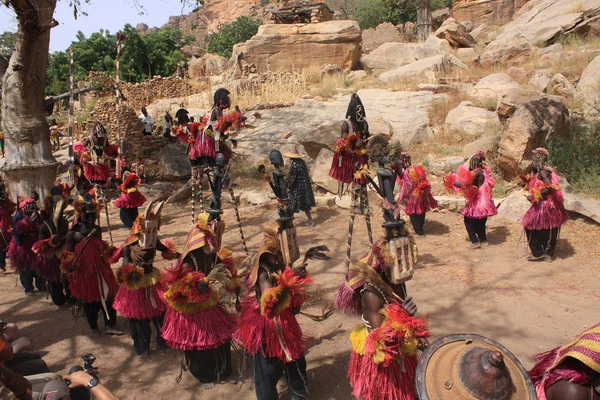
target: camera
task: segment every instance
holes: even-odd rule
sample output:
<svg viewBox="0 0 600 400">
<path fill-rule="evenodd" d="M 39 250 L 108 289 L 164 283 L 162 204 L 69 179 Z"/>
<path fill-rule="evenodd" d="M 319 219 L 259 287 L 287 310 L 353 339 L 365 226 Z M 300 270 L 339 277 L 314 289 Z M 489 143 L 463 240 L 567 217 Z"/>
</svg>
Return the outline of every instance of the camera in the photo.
<svg viewBox="0 0 600 400">
<path fill-rule="evenodd" d="M 84 364 L 83 368 L 78 365 L 72 367 L 69 371 L 69 375 L 75 372 L 83 371 L 92 376 L 93 378 L 98 379 L 97 369 L 92 365 L 96 361 L 96 357 L 90 353 L 86 353 L 81 358 Z M 70 389 L 70 394 L 72 399 L 79 399 L 84 400 L 90 399 L 91 395 L 88 389 L 84 387 L 78 387 Z M 67 380 L 64 381 L 68 386 L 72 383 Z"/>
</svg>

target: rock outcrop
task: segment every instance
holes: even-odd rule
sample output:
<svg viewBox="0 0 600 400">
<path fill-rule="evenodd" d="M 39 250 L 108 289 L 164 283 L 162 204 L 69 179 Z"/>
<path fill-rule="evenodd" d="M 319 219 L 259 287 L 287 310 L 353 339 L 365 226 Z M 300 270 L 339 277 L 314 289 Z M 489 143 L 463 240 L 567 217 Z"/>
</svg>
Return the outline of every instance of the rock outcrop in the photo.
<svg viewBox="0 0 600 400">
<path fill-rule="evenodd" d="M 180 143 L 173 143 L 164 147 L 158 154 L 156 158 L 158 161 L 158 174 L 163 180 L 167 181 L 186 180 L 191 176 L 191 167 L 186 155 L 186 149 L 184 145 Z"/>
<path fill-rule="evenodd" d="M 480 80 L 470 91 L 470 96 L 483 101 L 488 100 L 496 101 L 503 92 L 507 90 L 520 88 L 520 85 L 516 82 L 506 73 L 500 73 L 489 75 Z"/>
<path fill-rule="evenodd" d="M 423 59 L 392 70 L 384 73 L 378 78 L 385 83 L 406 78 L 418 76 L 422 77 L 432 83 L 436 81 L 437 77 L 450 71 L 455 66 L 465 69 L 467 69 L 466 65 L 453 55 L 449 54 L 450 55 L 439 55 Z"/>
<path fill-rule="evenodd" d="M 445 121 L 445 128 L 447 132 L 461 133 L 472 136 L 480 136 L 485 133 L 485 131 L 492 128 L 490 125 L 496 125 L 493 129 L 499 129 L 500 125 L 496 113 L 485 109 L 473 106 L 472 102 L 468 101 L 462 101 L 459 106 L 449 112 Z"/>
<path fill-rule="evenodd" d="M 533 100 L 519 107 L 507 123 L 500 142 L 498 162 L 506 180 L 510 180 L 526 170 L 531 160 L 531 151 L 538 147 L 544 146 L 549 138 L 554 135 L 567 136 L 570 126 L 569 113 L 564 104 L 548 98 L 544 98 L 537 100 Z"/>
<path fill-rule="evenodd" d="M 383 44 L 369 54 L 361 58 L 361 62 L 366 69 L 371 71 L 375 74 L 378 75 L 382 73 L 417 61 L 416 43 L 405 43 L 392 42 Z"/>
<path fill-rule="evenodd" d="M 360 61 L 361 47 L 361 35 L 360 28 L 357 22 L 343 20 L 301 25 L 291 25 L 269 24 L 260 26 L 257 34 L 246 42 L 235 45 L 233 51 L 233 58 L 238 54 L 243 54 L 242 59 L 249 64 L 254 64 L 259 72 L 287 70 L 301 71 L 315 65 L 334 64 L 345 70 L 355 69 Z"/>
<path fill-rule="evenodd" d="M 315 161 L 312 172 L 311 178 L 314 183 L 315 184 L 331 193 L 337 194 L 338 188 L 338 182 L 329 176 L 332 160 L 334 155 L 332 151 L 324 148 L 319 153 Z"/>
<path fill-rule="evenodd" d="M 454 2 L 452 14 L 458 21 L 472 21 L 476 27 L 482 24 L 497 25 L 503 25 L 511 21 L 516 12 L 529 0 L 459 0 Z"/>
<path fill-rule="evenodd" d="M 600 56 L 596 56 L 584 70 L 576 88 L 576 97 L 584 101 L 584 114 L 591 119 L 600 119 Z"/>
<path fill-rule="evenodd" d="M 500 119 L 503 120 L 510 118 L 519 107 L 531 101 L 538 100 L 545 98 L 549 98 L 562 103 L 564 99 L 557 96 L 548 96 L 536 91 L 520 88 L 511 88 L 502 92 L 498 98 L 496 111 Z"/>
<path fill-rule="evenodd" d="M 202 57 L 191 60 L 188 65 L 188 74 L 191 79 L 198 79 L 208 76 L 221 75 L 226 69 L 230 60 L 215 54 L 206 54 Z"/>
<path fill-rule="evenodd" d="M 532 55 L 532 49 L 530 44 L 526 42 L 522 42 L 520 43 L 512 44 L 506 47 L 488 50 L 479 55 L 475 60 L 475 62 L 486 68 L 496 64 L 519 63 Z"/>
<path fill-rule="evenodd" d="M 467 28 L 455 19 L 453 18 L 449 18 L 442 23 L 442 25 L 436 30 L 435 34 L 438 38 L 447 40 L 453 48 L 468 47 L 475 47 L 477 43 L 473 37 L 468 33 Z"/>
<path fill-rule="evenodd" d="M 559 35 L 571 33 L 582 34 L 592 34 L 597 33 L 600 26 L 600 0 L 575 1 L 571 0 L 530 0 L 518 13 L 518 17 L 506 26 L 503 32 L 492 42 L 488 46 L 489 50 L 506 47 L 511 43 L 522 41 L 526 41 L 533 45 L 544 47 L 553 42 Z"/>
</svg>

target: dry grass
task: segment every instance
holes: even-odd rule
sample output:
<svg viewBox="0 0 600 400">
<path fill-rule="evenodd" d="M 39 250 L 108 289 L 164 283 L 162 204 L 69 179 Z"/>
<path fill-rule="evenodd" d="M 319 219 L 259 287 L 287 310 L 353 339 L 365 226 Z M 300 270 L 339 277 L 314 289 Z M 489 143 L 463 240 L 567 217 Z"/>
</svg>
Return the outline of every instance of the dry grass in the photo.
<svg viewBox="0 0 600 400">
<path fill-rule="evenodd" d="M 446 96 L 442 99 L 434 101 L 431 106 L 428 110 L 428 115 L 429 121 L 431 125 L 443 125 L 448 114 L 451 110 L 455 108 L 463 101 L 469 99 L 466 93 L 462 92 L 460 93 L 451 93 Z"/>
<path fill-rule="evenodd" d="M 416 76 L 403 77 L 386 83 L 384 85 L 385 87 L 395 91 L 419 91 L 418 84 L 425 83 L 427 82 L 427 78 L 420 76 L 416 75 Z"/>
<path fill-rule="evenodd" d="M 282 74 L 277 73 L 273 74 L 269 82 L 263 85 L 257 87 L 241 88 L 232 96 L 232 102 L 238 105 L 242 108 L 248 108 L 259 104 L 292 102 L 303 97 L 309 92 L 310 83 L 307 79 L 307 76 L 301 73 L 294 73 Z"/>
<path fill-rule="evenodd" d="M 454 68 L 449 75 L 449 77 L 458 79 L 460 82 L 467 83 L 471 83 L 476 84 L 480 80 L 486 76 L 498 73 L 502 73 L 506 71 L 506 66 L 498 64 L 488 67 L 484 67 L 478 64 L 473 64 L 466 70 L 459 68 Z"/>
<path fill-rule="evenodd" d="M 567 9 L 564 13 L 567 14 L 584 12 L 585 10 L 585 8 L 583 0 L 579 0 L 575 1 L 571 8 Z"/>
</svg>

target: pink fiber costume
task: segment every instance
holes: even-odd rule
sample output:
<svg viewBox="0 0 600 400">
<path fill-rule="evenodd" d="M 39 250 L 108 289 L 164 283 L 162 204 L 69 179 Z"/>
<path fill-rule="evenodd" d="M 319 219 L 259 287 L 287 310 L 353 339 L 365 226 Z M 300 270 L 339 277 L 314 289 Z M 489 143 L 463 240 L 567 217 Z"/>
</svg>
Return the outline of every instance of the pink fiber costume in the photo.
<svg viewBox="0 0 600 400">
<path fill-rule="evenodd" d="M 346 138 L 340 138 L 336 141 L 335 150 L 329 174 L 330 177 L 342 183 L 349 184 L 353 182 L 354 178 L 354 172 L 355 154 L 347 148 Z"/>
<path fill-rule="evenodd" d="M 13 267 L 18 273 L 22 273 L 31 269 L 35 271 L 35 267 L 37 260 L 37 256 L 32 249 L 38 238 L 38 234 L 40 225 L 39 220 L 31 221 L 31 217 L 25 215 L 19 210 L 14 217 L 14 224 L 13 235 L 9 244 L 7 254 Z"/>
</svg>

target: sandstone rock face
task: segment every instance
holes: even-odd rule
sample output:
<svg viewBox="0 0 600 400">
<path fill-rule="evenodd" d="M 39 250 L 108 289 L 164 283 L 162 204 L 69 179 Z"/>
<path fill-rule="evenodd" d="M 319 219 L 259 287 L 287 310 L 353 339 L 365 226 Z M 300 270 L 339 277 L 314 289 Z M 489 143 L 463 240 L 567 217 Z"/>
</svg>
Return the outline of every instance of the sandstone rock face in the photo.
<svg viewBox="0 0 600 400">
<path fill-rule="evenodd" d="M 457 65 L 457 62 L 463 65 L 459 66 L 466 69 L 467 67 L 455 57 L 450 55 L 437 55 L 437 56 L 426 58 L 384 73 L 378 78 L 385 83 L 404 78 L 416 76 L 422 76 L 430 82 L 435 82 L 439 74 L 443 74 L 449 71 L 453 65 Z"/>
<path fill-rule="evenodd" d="M 378 75 L 382 73 L 411 63 L 417 61 L 417 54 L 416 50 L 417 44 L 413 43 L 404 43 L 390 42 L 382 45 L 368 55 L 362 57 L 361 61 L 365 68 L 369 69 L 374 73 Z"/>
<path fill-rule="evenodd" d="M 346 76 L 346 79 L 353 82 L 355 81 L 359 81 L 365 79 L 368 75 L 368 73 L 366 71 L 362 70 L 358 70 L 350 73 Z"/>
<path fill-rule="evenodd" d="M 463 148 L 462 156 L 466 159 L 468 159 L 478 152 L 481 151 L 488 155 L 495 149 L 498 144 L 500 140 L 500 136 L 485 136 L 478 139 L 473 142 L 466 144 Z"/>
<path fill-rule="evenodd" d="M 590 119 L 600 119 L 600 56 L 596 56 L 584 70 L 576 88 L 576 97 L 580 99 L 584 100 L 584 115 Z"/>
<path fill-rule="evenodd" d="M 515 44 L 502 48 L 488 50 L 481 54 L 475 61 L 485 67 L 489 67 L 496 64 L 517 63 L 522 61 L 531 56 L 532 52 L 532 49 L 530 44 L 526 42 L 523 42 Z"/>
<path fill-rule="evenodd" d="M 159 168 L 158 173 L 161 178 L 166 181 L 175 180 L 183 180 L 188 179 L 191 175 L 191 167 L 189 162 L 185 153 L 185 146 L 180 143 L 173 143 L 164 147 L 158 154 L 158 164 Z"/>
<path fill-rule="evenodd" d="M 560 43 L 556 43 L 541 49 L 537 51 L 538 55 L 542 56 L 546 54 L 557 53 L 563 51 L 564 46 Z"/>
<path fill-rule="evenodd" d="M 496 101 L 503 92 L 507 90 L 520 88 L 520 85 L 513 80 L 507 73 L 500 73 L 498 74 L 493 74 L 485 77 L 478 82 L 470 92 L 470 96 L 482 100 L 491 100 Z"/>
<path fill-rule="evenodd" d="M 242 204 L 261 205 L 266 204 L 270 201 L 268 192 L 250 191 L 248 192 L 243 192 L 240 196 L 240 201 Z"/>
<path fill-rule="evenodd" d="M 505 26 L 504 32 L 488 45 L 489 49 L 506 47 L 508 43 L 525 40 L 534 45 L 543 47 L 553 42 L 559 35 L 574 32 L 587 32 L 598 23 L 596 17 L 600 15 L 600 0 L 588 0 L 577 2 L 570 0 L 532 0 L 519 11 L 517 19 Z"/>
<path fill-rule="evenodd" d="M 465 159 L 461 156 L 452 156 L 439 160 L 435 160 L 429 163 L 428 166 L 429 171 L 434 175 L 440 177 L 444 176 L 448 173 L 457 169 L 460 165 L 464 163 Z"/>
<path fill-rule="evenodd" d="M 332 151 L 324 148 L 319 153 L 315 161 L 312 171 L 311 179 L 315 184 L 331 193 L 337 194 L 338 188 L 338 182 L 329 176 L 333 155 Z"/>
<path fill-rule="evenodd" d="M 497 37 L 498 33 L 492 28 L 485 23 L 484 23 L 474 28 L 470 33 L 471 35 L 477 42 L 487 44 L 492 41 Z"/>
<path fill-rule="evenodd" d="M 452 49 L 448 41 L 444 39 L 440 39 L 434 35 L 430 35 L 426 41 L 416 47 L 416 59 L 422 59 L 432 57 L 441 54 L 447 54 L 451 53 Z"/>
<path fill-rule="evenodd" d="M 360 59 L 361 47 L 361 34 L 359 24 L 355 21 L 330 21 L 326 22 L 302 25 L 291 25 L 269 24 L 260 26 L 257 34 L 246 42 L 234 46 L 233 55 L 243 53 L 243 60 L 250 64 L 255 64 L 259 72 L 287 70 L 294 70 L 299 71 L 315 65 L 334 64 L 345 70 L 355 69 Z"/>
<path fill-rule="evenodd" d="M 498 213 L 497 217 L 501 218 L 501 219 L 515 223 L 520 223 L 522 218 L 532 205 L 527 199 L 526 196 L 527 193 L 521 190 L 516 190 L 504 199 L 501 201 L 501 205 L 498 209 Z"/>
<path fill-rule="evenodd" d="M 554 74 L 549 69 L 545 69 L 535 71 L 530 80 L 529 84 L 537 90 L 541 92 L 544 92 L 551 80 Z"/>
<path fill-rule="evenodd" d="M 497 107 L 496 112 L 501 119 L 507 119 L 511 117 L 517 109 L 519 107 L 533 100 L 538 100 L 543 99 L 544 95 L 536 91 L 520 88 L 512 88 L 502 92 L 498 98 Z"/>
<path fill-rule="evenodd" d="M 216 54 L 205 54 L 204 57 L 193 59 L 189 62 L 188 71 L 190 78 L 197 79 L 208 76 L 213 76 L 222 74 L 227 68 L 229 60 Z"/>
<path fill-rule="evenodd" d="M 527 72 L 525 69 L 513 66 L 508 69 L 507 74 L 516 81 L 523 81 L 525 80 L 527 76 Z"/>
<path fill-rule="evenodd" d="M 240 16 L 253 16 L 256 12 L 256 1 L 252 0 L 211 0 L 204 3 L 203 12 L 204 16 L 208 22 L 207 27 L 208 31 L 211 32 L 217 31 L 220 25 L 233 22 Z"/>
<path fill-rule="evenodd" d="M 533 100 L 519 107 L 507 123 L 503 132 L 499 147 L 499 166 L 503 170 L 505 179 L 510 180 L 526 170 L 531 160 L 531 151 L 538 147 L 544 146 L 549 138 L 554 135 L 567 135 L 570 127 L 569 113 L 564 104 L 548 98 L 544 98 L 537 100 Z"/>
<path fill-rule="evenodd" d="M 473 136 L 480 136 L 485 133 L 486 129 L 490 128 L 489 124 L 500 125 L 496 113 L 485 109 L 473 106 L 472 102 L 468 101 L 462 101 L 459 106 L 449 112 L 445 121 L 446 130 L 449 132 L 455 132 Z"/>
<path fill-rule="evenodd" d="M 454 17 L 459 21 L 472 21 L 475 26 L 480 26 L 481 24 L 498 25 L 503 25 L 511 21 L 516 12 L 528 1 L 526 0 L 460 0 L 454 2 L 452 13 Z"/>
<path fill-rule="evenodd" d="M 447 40 L 451 46 L 456 48 L 461 47 L 475 47 L 476 43 L 475 39 L 467 31 L 466 27 L 453 18 L 449 18 L 443 22 L 442 26 L 436 30 L 435 34 L 438 38 Z"/>
<path fill-rule="evenodd" d="M 547 87 L 550 93 L 567 98 L 575 96 L 576 91 L 576 87 L 563 75 L 557 72 L 552 78 L 549 83 Z"/>
<path fill-rule="evenodd" d="M 596 222 L 600 224 L 600 201 L 592 199 L 587 198 L 578 194 L 571 192 L 563 191 L 564 197 L 564 202 L 565 208 L 569 211 L 579 214 L 591 219 Z M 562 182 L 561 185 L 562 188 Z"/>
<path fill-rule="evenodd" d="M 362 49 L 363 53 L 370 53 L 385 43 L 394 42 L 402 42 L 403 40 L 402 36 L 391 22 L 386 22 L 377 26 L 376 28 L 366 29 L 362 31 Z"/>
</svg>

